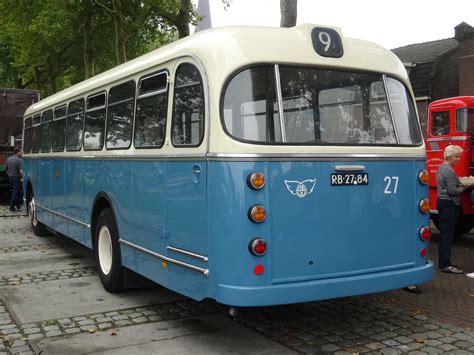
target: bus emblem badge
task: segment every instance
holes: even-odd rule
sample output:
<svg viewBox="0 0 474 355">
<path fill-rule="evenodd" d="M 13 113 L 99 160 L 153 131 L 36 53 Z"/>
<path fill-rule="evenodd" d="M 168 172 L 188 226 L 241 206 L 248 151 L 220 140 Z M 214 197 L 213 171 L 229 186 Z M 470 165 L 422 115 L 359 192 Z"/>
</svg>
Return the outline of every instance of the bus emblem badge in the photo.
<svg viewBox="0 0 474 355">
<path fill-rule="evenodd" d="M 315 187 L 316 183 L 316 179 L 308 179 L 301 182 L 299 181 L 294 181 L 284 180 L 285 184 L 287 188 L 290 193 L 299 197 L 299 198 L 303 198 L 312 193 Z"/>
</svg>

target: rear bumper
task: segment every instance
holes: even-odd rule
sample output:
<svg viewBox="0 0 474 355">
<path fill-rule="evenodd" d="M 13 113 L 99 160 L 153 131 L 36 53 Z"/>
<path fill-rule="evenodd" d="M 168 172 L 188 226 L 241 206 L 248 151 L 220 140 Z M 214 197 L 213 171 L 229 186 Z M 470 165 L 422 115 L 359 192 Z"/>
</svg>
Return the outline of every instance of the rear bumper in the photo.
<svg viewBox="0 0 474 355">
<path fill-rule="evenodd" d="M 216 300 L 223 304 L 234 306 L 265 306 L 283 304 L 299 303 L 366 294 L 387 291 L 402 288 L 411 285 L 417 285 L 432 280 L 433 276 L 433 263 L 429 261 L 424 265 L 405 269 L 379 273 L 312 281 L 280 284 L 258 287 L 247 287 L 219 284 L 217 289 Z"/>
</svg>

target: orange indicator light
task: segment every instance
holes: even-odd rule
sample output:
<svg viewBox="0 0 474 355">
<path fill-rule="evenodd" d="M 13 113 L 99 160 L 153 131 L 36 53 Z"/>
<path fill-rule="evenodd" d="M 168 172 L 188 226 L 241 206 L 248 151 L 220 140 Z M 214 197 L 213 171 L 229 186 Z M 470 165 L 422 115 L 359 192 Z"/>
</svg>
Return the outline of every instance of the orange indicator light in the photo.
<svg viewBox="0 0 474 355">
<path fill-rule="evenodd" d="M 428 213 L 430 210 L 430 206 L 429 199 L 426 198 L 421 200 L 420 199 L 419 206 L 420 211 L 424 213 Z"/>
<path fill-rule="evenodd" d="M 429 182 L 429 174 L 427 170 L 422 170 L 421 172 L 420 170 L 418 177 L 421 184 L 427 185 Z"/>
<path fill-rule="evenodd" d="M 162 261 L 162 267 L 165 268 L 167 267 L 167 262 L 166 261 Z"/>
<path fill-rule="evenodd" d="M 247 183 L 251 189 L 259 190 L 265 186 L 265 179 L 264 175 L 258 172 L 254 172 L 250 174 L 247 179 Z"/>
<path fill-rule="evenodd" d="M 256 223 L 260 223 L 264 221 L 266 218 L 266 211 L 264 207 L 259 205 L 254 205 L 256 206 L 251 207 L 249 211 L 248 215 L 251 220 Z"/>
</svg>

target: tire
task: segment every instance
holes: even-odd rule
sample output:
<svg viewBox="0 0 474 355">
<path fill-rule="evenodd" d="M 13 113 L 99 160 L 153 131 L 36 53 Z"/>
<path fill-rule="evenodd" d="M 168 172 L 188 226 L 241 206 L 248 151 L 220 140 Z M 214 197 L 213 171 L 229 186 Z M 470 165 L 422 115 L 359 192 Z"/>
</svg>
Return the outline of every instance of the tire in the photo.
<svg viewBox="0 0 474 355">
<path fill-rule="evenodd" d="M 455 236 L 458 237 L 468 233 L 473 227 L 474 225 L 474 220 L 472 216 L 462 216 L 458 221 L 456 225 Z M 440 232 L 440 228 L 439 215 L 432 215 L 431 217 L 434 225 Z"/>
<path fill-rule="evenodd" d="M 439 215 L 431 215 L 431 220 L 432 218 L 433 223 L 438 230 L 439 232 L 440 230 Z"/>
<path fill-rule="evenodd" d="M 456 237 L 461 236 L 468 233 L 471 230 L 473 226 L 473 221 L 474 223 L 472 216 L 462 216 L 458 221 L 456 225 L 456 229 L 455 233 Z"/>
<path fill-rule="evenodd" d="M 94 232 L 94 251 L 97 270 L 101 281 L 104 287 L 108 292 L 117 293 L 124 289 L 124 269 L 122 265 L 118 230 L 116 225 L 114 216 L 111 209 L 107 208 L 102 211 L 99 216 L 97 222 Z"/>
<path fill-rule="evenodd" d="M 27 206 L 28 218 L 29 216 L 30 223 L 34 233 L 37 236 L 44 236 L 48 234 L 49 234 L 49 232 L 46 226 L 42 223 L 37 220 L 36 215 L 36 208 L 34 196 L 32 193 L 29 199 L 28 198 Z"/>
</svg>

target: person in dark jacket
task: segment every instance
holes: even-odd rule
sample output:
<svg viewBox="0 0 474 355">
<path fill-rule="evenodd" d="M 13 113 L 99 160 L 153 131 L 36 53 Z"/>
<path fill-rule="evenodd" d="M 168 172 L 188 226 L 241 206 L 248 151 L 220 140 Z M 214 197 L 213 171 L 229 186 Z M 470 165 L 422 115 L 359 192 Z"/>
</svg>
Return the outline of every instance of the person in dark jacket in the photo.
<svg viewBox="0 0 474 355">
<path fill-rule="evenodd" d="M 5 168 L 7 175 L 8 173 L 9 180 L 12 186 L 12 194 L 10 202 L 10 211 L 14 212 L 21 209 L 22 202 L 21 201 L 21 192 L 22 164 L 22 151 L 19 147 L 14 149 L 14 154 L 7 159 L 5 164 Z"/>
<path fill-rule="evenodd" d="M 443 163 L 439 166 L 436 176 L 438 198 L 437 199 L 437 207 L 439 214 L 439 219 L 441 238 L 439 245 L 439 267 L 442 272 L 454 274 L 462 274 L 464 271 L 456 267 L 451 261 L 451 250 L 455 235 L 455 229 L 458 218 L 461 212 L 461 201 L 460 196 L 468 187 L 462 185 L 453 168 L 459 162 L 462 151 L 461 147 L 454 145 L 448 145 L 444 151 L 444 158 Z"/>
</svg>

